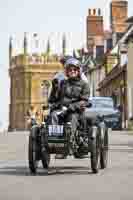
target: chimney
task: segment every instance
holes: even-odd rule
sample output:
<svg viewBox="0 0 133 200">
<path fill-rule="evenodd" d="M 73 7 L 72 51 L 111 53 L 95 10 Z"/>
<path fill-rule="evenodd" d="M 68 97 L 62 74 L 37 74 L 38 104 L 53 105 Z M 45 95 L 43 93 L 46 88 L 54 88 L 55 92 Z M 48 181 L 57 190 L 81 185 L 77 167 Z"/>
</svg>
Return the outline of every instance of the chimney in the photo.
<svg viewBox="0 0 133 200">
<path fill-rule="evenodd" d="M 88 15 L 86 20 L 87 36 L 87 48 L 89 49 L 92 45 L 90 41 L 94 41 L 92 42 L 95 44 L 93 45 L 101 43 L 99 44 L 101 45 L 103 41 L 104 30 L 103 23 L 103 16 L 101 16 L 101 11 L 99 7 L 99 9 L 95 9 L 96 8 L 92 9 L 89 9 L 89 15 Z"/>
<path fill-rule="evenodd" d="M 93 14 L 95 17 L 96 13 L 96 9 L 93 9 Z"/>
<path fill-rule="evenodd" d="M 89 9 L 88 11 L 89 17 L 91 14 L 91 9 Z"/>
<path fill-rule="evenodd" d="M 89 15 L 87 17 L 87 35 L 89 36 L 93 35 L 97 35 L 99 36 L 103 35 L 103 16 L 101 16 L 101 11 L 100 9 L 96 10 L 98 9 L 92 9 L 94 10 L 89 9 Z M 94 12 L 91 12 L 92 11 Z"/>
<path fill-rule="evenodd" d="M 127 28 L 127 24 L 126 22 L 128 15 L 128 2 L 125 0 L 121 0 L 117 1 L 112 0 L 110 6 L 110 25 L 113 33 L 123 33 L 125 32 Z"/>
<path fill-rule="evenodd" d="M 101 16 L 101 9 L 99 7 L 98 12 L 98 16 Z"/>
</svg>

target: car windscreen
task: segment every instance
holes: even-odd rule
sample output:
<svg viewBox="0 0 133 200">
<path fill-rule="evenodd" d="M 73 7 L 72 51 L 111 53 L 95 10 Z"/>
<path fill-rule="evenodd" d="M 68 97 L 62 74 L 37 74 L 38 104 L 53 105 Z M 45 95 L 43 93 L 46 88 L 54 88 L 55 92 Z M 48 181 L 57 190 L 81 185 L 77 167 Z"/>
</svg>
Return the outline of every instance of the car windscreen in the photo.
<svg viewBox="0 0 133 200">
<path fill-rule="evenodd" d="M 105 108 L 114 108 L 113 101 L 112 99 L 105 99 L 107 100 L 103 99 L 92 99 L 90 102 L 92 103 L 92 107 L 95 107 L 100 108 L 98 107 L 102 108 L 100 107 Z"/>
</svg>

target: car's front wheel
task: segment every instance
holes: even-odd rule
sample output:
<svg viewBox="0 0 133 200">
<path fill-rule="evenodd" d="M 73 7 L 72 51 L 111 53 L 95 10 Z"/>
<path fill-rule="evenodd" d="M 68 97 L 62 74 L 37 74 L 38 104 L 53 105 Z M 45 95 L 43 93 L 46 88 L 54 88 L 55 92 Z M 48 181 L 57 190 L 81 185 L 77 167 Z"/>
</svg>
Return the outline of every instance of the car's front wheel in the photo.
<svg viewBox="0 0 133 200">
<path fill-rule="evenodd" d="M 34 138 L 32 138 L 31 134 L 29 137 L 29 141 L 28 154 L 29 164 L 29 168 L 32 174 L 33 172 L 35 174 L 37 170 L 38 165 L 37 154 L 37 146 L 36 142 Z"/>
</svg>

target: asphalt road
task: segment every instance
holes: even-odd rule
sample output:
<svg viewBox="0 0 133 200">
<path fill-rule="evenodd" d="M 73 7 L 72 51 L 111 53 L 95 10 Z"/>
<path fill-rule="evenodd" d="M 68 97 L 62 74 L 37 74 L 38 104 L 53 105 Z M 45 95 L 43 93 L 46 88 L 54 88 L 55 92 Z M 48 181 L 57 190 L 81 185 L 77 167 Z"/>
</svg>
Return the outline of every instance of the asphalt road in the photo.
<svg viewBox="0 0 133 200">
<path fill-rule="evenodd" d="M 35 176 L 31 175 L 28 168 L 27 154 L 28 142 L 28 138 L 27 134 L 20 132 L 22 133 L 5 133 L 0 135 L 0 200 L 82 200 L 90 199 L 93 200 L 97 199 L 104 200 L 133 200 L 133 133 L 119 132 L 113 132 L 109 134 L 110 145 L 108 165 L 107 169 L 101 171 L 97 174 L 92 174 L 90 167 L 90 162 L 89 158 L 79 160 L 77 159 L 69 158 L 65 160 L 55 160 L 54 158 L 51 160 L 50 169 L 48 173 L 42 169 L 41 162 L 38 174 Z"/>
</svg>

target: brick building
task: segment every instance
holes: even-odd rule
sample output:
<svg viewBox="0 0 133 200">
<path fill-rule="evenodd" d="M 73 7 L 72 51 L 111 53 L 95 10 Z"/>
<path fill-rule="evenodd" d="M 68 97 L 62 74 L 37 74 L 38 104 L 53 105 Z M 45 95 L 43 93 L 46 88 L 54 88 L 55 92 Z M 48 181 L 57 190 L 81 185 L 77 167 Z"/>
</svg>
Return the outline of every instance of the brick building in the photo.
<svg viewBox="0 0 133 200">
<path fill-rule="evenodd" d="M 87 47 L 88 51 L 91 56 L 92 54 L 95 58 L 99 56 L 99 53 L 103 53 L 104 51 L 104 35 L 103 20 L 103 16 L 101 14 L 101 10 L 99 9 L 89 9 L 88 11 L 88 15 L 86 21 L 87 41 L 86 39 Z"/>
<path fill-rule="evenodd" d="M 127 29 L 127 25 L 126 21 L 128 16 L 128 2 L 125 0 L 112 0 L 110 4 L 110 27 L 112 31 L 113 45 L 113 47 L 122 36 L 126 30 Z"/>
</svg>

